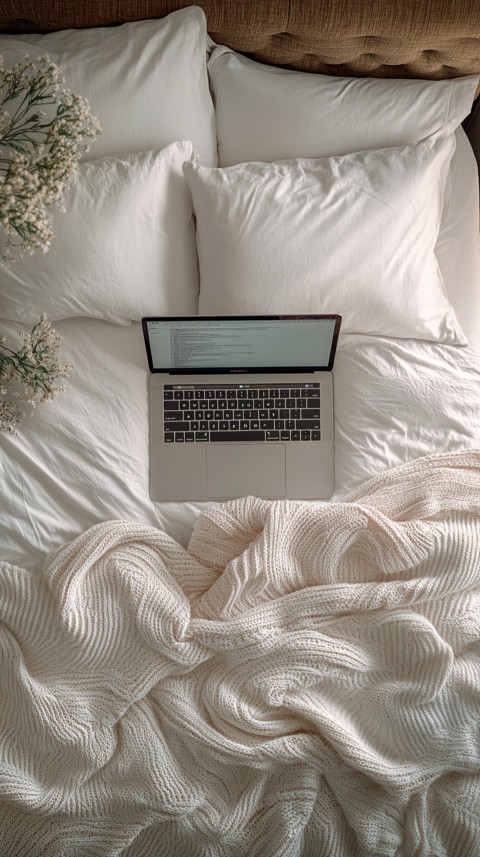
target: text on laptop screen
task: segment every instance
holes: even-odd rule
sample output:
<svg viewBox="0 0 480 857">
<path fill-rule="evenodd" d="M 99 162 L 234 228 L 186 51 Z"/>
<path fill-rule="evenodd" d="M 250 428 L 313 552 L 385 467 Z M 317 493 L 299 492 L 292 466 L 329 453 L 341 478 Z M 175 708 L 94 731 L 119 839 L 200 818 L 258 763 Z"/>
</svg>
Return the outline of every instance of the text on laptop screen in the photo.
<svg viewBox="0 0 480 857">
<path fill-rule="evenodd" d="M 339 322 L 338 316 L 267 317 L 247 318 L 243 317 L 217 318 L 200 317 L 177 319 L 170 318 L 146 320 L 148 345 L 150 349 L 151 367 L 154 371 L 196 372 L 201 371 L 234 371 L 305 369 L 327 369 L 331 364 L 334 341 Z"/>
</svg>

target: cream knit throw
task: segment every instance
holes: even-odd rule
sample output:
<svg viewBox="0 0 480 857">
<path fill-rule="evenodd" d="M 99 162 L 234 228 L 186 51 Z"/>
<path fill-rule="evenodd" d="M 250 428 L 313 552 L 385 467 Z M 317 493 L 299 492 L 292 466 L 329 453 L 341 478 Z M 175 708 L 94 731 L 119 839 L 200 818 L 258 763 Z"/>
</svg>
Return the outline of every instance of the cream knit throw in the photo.
<svg viewBox="0 0 480 857">
<path fill-rule="evenodd" d="M 372 480 L 345 503 L 325 505 L 249 498 L 209 509 L 199 520 L 187 552 L 158 529 L 117 521 L 98 525 L 48 558 L 40 576 L 3 564 L 0 569 L 0 857 L 297 857 L 379 857 L 473 857 L 480 854 L 480 453 L 468 452 L 425 458 Z"/>
</svg>

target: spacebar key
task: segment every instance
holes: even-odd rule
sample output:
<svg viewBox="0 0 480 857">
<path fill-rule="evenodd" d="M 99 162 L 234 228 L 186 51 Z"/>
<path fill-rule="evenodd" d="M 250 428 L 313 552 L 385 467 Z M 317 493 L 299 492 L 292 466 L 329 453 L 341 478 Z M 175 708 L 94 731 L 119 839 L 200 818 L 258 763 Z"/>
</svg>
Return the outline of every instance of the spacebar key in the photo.
<svg viewBox="0 0 480 857">
<path fill-rule="evenodd" d="M 216 431 L 210 431 L 210 442 L 223 442 L 230 441 L 228 442 L 249 441 L 265 441 L 265 431 L 230 431 L 226 432 Z"/>
</svg>

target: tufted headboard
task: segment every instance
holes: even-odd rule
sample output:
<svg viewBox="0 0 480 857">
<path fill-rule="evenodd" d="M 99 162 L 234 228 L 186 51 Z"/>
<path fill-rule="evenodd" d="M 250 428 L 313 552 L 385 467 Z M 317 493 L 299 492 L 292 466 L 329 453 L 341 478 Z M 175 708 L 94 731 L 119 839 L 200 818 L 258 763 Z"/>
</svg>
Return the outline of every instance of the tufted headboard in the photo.
<svg viewBox="0 0 480 857">
<path fill-rule="evenodd" d="M 206 13 L 209 34 L 215 42 L 227 45 L 257 60 L 296 69 L 356 76 L 411 77 L 438 78 L 480 73 L 480 3 L 476 0 L 197 0 Z M 189 5 L 187 0 L 47 0 L 3 0 L 0 10 L 0 30 L 6 32 L 40 32 L 67 28 L 117 24 L 127 21 L 161 17 L 174 10 Z"/>
</svg>

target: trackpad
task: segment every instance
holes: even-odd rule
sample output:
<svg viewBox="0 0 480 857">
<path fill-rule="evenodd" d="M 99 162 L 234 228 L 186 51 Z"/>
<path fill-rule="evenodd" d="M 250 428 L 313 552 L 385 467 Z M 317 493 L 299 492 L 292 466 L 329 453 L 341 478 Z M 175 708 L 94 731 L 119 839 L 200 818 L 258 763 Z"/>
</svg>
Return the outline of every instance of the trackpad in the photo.
<svg viewBox="0 0 480 857">
<path fill-rule="evenodd" d="M 250 495 L 262 497 L 285 497 L 285 444 L 242 444 L 226 443 L 207 446 L 207 496 L 213 498 L 232 498 Z"/>
</svg>

